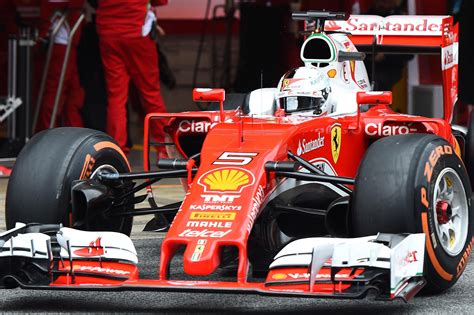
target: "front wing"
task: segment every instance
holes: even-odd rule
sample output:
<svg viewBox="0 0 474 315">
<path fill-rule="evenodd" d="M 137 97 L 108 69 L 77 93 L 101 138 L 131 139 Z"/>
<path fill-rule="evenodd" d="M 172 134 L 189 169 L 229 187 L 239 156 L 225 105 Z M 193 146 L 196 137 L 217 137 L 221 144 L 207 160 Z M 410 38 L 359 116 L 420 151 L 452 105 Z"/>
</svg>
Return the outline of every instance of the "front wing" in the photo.
<svg viewBox="0 0 474 315">
<path fill-rule="evenodd" d="M 423 277 L 424 244 L 425 238 L 424 234 L 413 234 L 405 235 L 383 234 L 361 238 L 346 239 L 338 238 L 311 238 L 301 239 L 290 243 L 277 254 L 269 268 L 266 278 L 260 282 L 240 281 L 235 282 L 196 280 L 177 280 L 167 279 L 147 280 L 139 278 L 137 253 L 132 242 L 126 235 L 113 232 L 86 232 L 63 227 L 58 225 L 18 224 L 15 228 L 0 235 L 0 288 L 20 287 L 30 289 L 100 290 L 113 291 L 137 290 L 150 291 L 197 291 L 227 293 L 245 293 L 282 296 L 344 298 L 363 298 L 372 290 L 378 299 L 389 299 L 400 298 L 406 301 L 416 294 L 425 284 Z"/>
</svg>

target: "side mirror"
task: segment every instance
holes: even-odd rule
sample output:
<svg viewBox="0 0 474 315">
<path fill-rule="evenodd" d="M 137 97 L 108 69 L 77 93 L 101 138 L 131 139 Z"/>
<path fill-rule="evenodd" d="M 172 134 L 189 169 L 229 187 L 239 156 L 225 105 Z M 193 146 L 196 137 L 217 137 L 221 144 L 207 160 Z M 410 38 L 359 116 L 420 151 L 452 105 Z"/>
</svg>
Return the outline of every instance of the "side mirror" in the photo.
<svg viewBox="0 0 474 315">
<path fill-rule="evenodd" d="M 360 125 L 360 105 L 365 104 L 383 104 L 388 105 L 392 104 L 392 91 L 361 91 L 356 93 L 356 100 L 358 105 L 357 114 L 357 118 L 354 124 L 351 124 L 349 127 L 350 130 L 358 130 Z"/>
<path fill-rule="evenodd" d="M 225 99 L 225 90 L 221 88 L 216 89 L 206 88 L 194 88 L 193 91 L 193 101 L 198 102 L 219 102 L 220 122 L 224 122 L 225 119 L 223 103 Z"/>
<path fill-rule="evenodd" d="M 225 99 L 225 90 L 223 89 L 199 88 L 194 88 L 193 91 L 193 101 L 198 102 L 223 102 Z"/>
<path fill-rule="evenodd" d="M 357 92 L 357 102 L 359 105 L 364 104 L 383 104 L 388 105 L 392 104 L 392 92 L 390 91 L 378 92 L 368 92 L 362 91 L 364 92 Z"/>
</svg>

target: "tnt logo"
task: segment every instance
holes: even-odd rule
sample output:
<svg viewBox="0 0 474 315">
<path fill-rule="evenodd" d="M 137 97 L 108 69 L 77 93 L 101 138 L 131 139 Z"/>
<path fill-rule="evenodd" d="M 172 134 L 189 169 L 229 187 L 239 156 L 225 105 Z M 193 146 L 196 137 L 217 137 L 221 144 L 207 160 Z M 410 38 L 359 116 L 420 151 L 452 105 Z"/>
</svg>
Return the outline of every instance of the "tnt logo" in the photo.
<svg viewBox="0 0 474 315">
<path fill-rule="evenodd" d="M 202 195 L 203 198 L 205 203 L 233 203 L 235 199 L 239 198 L 241 196 L 235 195 Z"/>
</svg>

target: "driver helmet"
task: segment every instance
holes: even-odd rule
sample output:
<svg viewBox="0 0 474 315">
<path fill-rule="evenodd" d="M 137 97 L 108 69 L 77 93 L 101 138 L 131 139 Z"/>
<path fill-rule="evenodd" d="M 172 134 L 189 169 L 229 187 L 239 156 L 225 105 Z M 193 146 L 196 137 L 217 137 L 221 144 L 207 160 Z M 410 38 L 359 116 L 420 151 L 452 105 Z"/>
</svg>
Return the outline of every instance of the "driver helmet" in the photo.
<svg viewBox="0 0 474 315">
<path fill-rule="evenodd" d="M 317 68 L 310 65 L 305 67 L 301 67 L 288 71 L 280 80 L 276 97 L 277 102 L 280 108 L 284 109 L 285 113 L 301 115 L 301 114 L 322 115 L 328 114 L 329 107 L 326 101 L 330 92 L 330 87 L 328 78 Z"/>
</svg>

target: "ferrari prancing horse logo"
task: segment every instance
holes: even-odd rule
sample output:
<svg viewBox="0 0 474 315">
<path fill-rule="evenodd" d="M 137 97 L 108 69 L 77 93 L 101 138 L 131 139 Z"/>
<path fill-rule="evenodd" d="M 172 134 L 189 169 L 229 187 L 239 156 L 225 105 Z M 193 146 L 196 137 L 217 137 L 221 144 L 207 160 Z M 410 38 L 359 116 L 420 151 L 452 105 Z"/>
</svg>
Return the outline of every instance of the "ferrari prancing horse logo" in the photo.
<svg viewBox="0 0 474 315">
<path fill-rule="evenodd" d="M 334 163 L 337 163 L 339 156 L 341 145 L 341 128 L 339 124 L 338 124 L 331 126 L 331 150 Z"/>
</svg>

